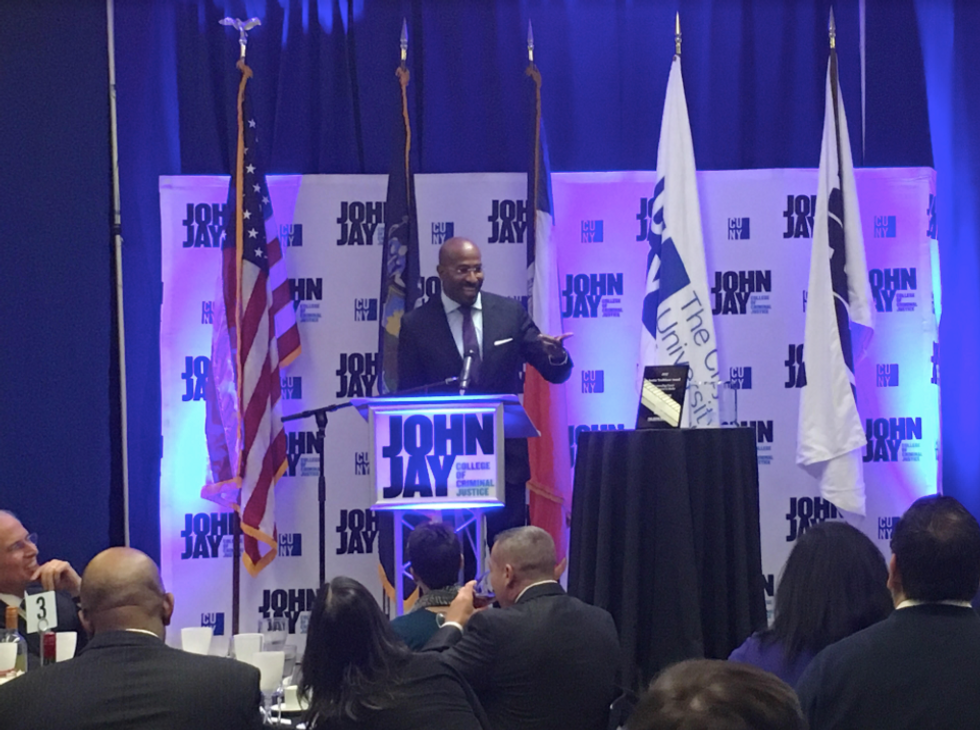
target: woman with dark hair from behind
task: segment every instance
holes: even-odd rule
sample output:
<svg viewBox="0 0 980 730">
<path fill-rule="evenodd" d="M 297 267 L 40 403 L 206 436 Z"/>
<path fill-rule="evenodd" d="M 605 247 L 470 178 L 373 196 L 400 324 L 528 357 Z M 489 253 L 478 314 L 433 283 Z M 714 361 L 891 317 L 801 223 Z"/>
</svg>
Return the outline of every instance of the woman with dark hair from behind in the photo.
<svg viewBox="0 0 980 730">
<path fill-rule="evenodd" d="M 302 691 L 310 694 L 310 706 L 305 716 L 308 727 L 318 730 L 351 730 L 365 728 L 392 730 L 434 729 L 439 730 L 488 730 L 489 725 L 475 695 L 463 679 L 434 653 L 414 654 L 398 639 L 374 598 L 362 584 L 350 578 L 338 577 L 320 588 L 311 614 L 305 654 L 302 663 Z"/>
<path fill-rule="evenodd" d="M 754 665 L 775 674 L 794 687 L 807 665 L 818 652 L 827 646 L 886 618 L 894 607 L 887 585 L 887 569 L 883 555 L 869 538 L 854 527 L 842 522 L 825 522 L 813 526 L 799 538 L 786 563 L 775 595 L 775 613 L 772 627 L 751 636 L 728 659 Z"/>
</svg>

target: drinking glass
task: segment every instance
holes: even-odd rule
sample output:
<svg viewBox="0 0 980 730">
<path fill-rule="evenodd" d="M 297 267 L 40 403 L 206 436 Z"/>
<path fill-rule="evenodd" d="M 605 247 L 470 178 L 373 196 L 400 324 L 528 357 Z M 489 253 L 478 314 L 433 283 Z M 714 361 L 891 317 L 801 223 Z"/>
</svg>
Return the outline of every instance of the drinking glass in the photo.
<svg viewBox="0 0 980 730">
<path fill-rule="evenodd" d="M 287 636 L 287 619 L 284 617 L 269 617 L 259 619 L 259 625 L 258 629 L 263 638 L 263 650 L 270 651 L 283 651 Z"/>
<path fill-rule="evenodd" d="M 212 633 L 212 629 L 209 625 L 204 627 L 186 627 L 181 629 L 181 642 L 183 650 L 191 653 L 207 655 L 209 652 Z"/>
</svg>

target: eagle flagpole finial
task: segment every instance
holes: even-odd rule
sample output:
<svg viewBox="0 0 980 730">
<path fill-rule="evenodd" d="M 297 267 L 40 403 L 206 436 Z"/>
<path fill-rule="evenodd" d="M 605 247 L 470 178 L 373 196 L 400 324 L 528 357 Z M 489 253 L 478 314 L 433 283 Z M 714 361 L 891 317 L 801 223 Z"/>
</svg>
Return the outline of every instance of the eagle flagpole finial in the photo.
<svg viewBox="0 0 980 730">
<path fill-rule="evenodd" d="M 245 21 L 236 18 L 226 17 L 219 21 L 220 25 L 231 26 L 238 30 L 240 35 L 239 41 L 240 47 L 241 58 L 244 59 L 246 54 L 247 40 L 247 33 L 253 28 L 261 24 L 260 20 L 257 16 Z"/>
</svg>

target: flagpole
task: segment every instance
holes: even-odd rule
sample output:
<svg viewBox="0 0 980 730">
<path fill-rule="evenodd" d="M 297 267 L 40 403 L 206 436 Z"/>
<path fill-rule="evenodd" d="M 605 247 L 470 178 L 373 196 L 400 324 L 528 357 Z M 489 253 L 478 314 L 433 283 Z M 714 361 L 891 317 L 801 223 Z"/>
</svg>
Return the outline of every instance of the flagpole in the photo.
<svg viewBox="0 0 980 730">
<path fill-rule="evenodd" d="M 234 27 L 239 33 L 240 57 L 236 66 L 242 71 L 237 98 L 237 138 L 234 177 L 235 181 L 236 251 L 236 305 L 235 312 L 237 345 L 236 346 L 236 360 L 241 356 L 241 329 L 240 322 L 241 278 L 243 239 L 244 122 L 243 117 L 244 89 L 251 72 L 245 62 L 247 42 L 247 32 L 262 22 L 256 17 L 247 21 L 226 17 L 218 22 L 223 25 Z M 240 578 L 241 546 L 241 489 L 239 489 L 233 522 L 232 589 L 232 635 L 240 634 L 240 624 L 241 582 Z M 235 366 L 238 385 L 238 404 L 242 402 L 242 383 L 240 363 L 236 361 Z M 238 479 L 240 488 L 241 465 L 239 465 Z M 238 427 L 240 433 L 241 423 L 239 418 Z"/>
<path fill-rule="evenodd" d="M 681 47 L 682 37 L 681 33 L 679 15 L 679 10 L 675 16 L 675 56 L 679 58 L 681 55 Z"/>
<path fill-rule="evenodd" d="M 834 116 L 835 132 L 837 143 L 838 173 L 839 178 L 843 173 L 842 171 L 840 142 L 841 136 L 838 109 L 839 86 L 838 71 L 838 63 L 836 47 L 836 25 L 832 6 L 829 15 L 828 29 L 830 53 L 830 82 Z"/>
</svg>

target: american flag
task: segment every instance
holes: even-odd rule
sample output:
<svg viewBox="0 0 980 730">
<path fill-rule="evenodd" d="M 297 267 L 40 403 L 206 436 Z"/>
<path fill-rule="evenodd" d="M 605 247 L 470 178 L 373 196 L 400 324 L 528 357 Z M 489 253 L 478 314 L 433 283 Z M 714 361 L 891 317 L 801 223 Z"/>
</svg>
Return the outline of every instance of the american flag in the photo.
<svg viewBox="0 0 980 730">
<path fill-rule="evenodd" d="M 214 305 L 211 373 L 207 403 L 206 429 L 211 471 L 201 496 L 234 507 L 239 513 L 244 539 L 243 563 L 253 577 L 274 559 L 277 551 L 277 533 L 274 516 L 274 486 L 287 467 L 287 438 L 280 419 L 280 371 L 300 354 L 300 340 L 282 251 L 265 177 L 257 166 L 256 124 L 245 88 L 252 71 L 240 60 L 242 75 L 239 97 L 236 167 L 229 189 L 229 216 L 222 245 L 221 293 Z"/>
</svg>

